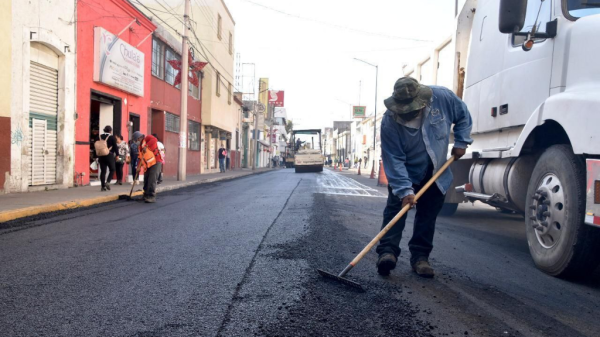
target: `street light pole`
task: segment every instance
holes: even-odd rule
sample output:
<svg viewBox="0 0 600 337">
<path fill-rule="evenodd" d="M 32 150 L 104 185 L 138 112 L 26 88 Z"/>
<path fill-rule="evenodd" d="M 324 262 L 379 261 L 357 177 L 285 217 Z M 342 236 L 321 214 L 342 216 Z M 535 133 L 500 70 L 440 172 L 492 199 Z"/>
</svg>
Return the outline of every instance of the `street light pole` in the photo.
<svg viewBox="0 0 600 337">
<path fill-rule="evenodd" d="M 356 60 L 364 63 L 373 67 L 375 67 L 376 71 L 375 95 L 374 117 L 374 124 L 373 145 L 373 156 L 375 156 L 376 142 L 376 134 L 377 124 L 376 126 L 377 118 L 377 101 L 378 97 L 377 93 L 378 81 L 378 66 L 357 58 L 353 58 Z M 373 169 L 375 166 L 375 158 L 373 158 Z"/>
</svg>

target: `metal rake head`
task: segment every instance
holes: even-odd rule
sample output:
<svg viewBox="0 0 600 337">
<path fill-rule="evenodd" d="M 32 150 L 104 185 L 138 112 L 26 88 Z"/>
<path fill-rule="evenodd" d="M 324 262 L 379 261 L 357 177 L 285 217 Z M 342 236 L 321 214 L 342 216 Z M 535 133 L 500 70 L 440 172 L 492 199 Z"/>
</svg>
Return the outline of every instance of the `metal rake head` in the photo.
<svg viewBox="0 0 600 337">
<path fill-rule="evenodd" d="M 363 292 L 365 291 L 361 284 L 339 276 L 335 274 L 319 269 L 317 269 L 318 273 L 322 276 L 329 279 L 337 281 L 360 291 Z"/>
</svg>

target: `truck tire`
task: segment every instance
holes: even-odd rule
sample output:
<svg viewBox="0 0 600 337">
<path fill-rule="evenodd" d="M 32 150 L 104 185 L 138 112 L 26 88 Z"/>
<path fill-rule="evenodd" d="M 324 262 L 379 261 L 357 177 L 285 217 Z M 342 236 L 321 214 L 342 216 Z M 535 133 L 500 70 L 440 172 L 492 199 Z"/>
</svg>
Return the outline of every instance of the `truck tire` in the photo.
<svg viewBox="0 0 600 337">
<path fill-rule="evenodd" d="M 585 183 L 586 173 L 584 161 L 582 157 L 574 155 L 569 145 L 554 145 L 545 150 L 537 162 L 528 185 L 525 215 L 526 232 L 530 253 L 536 266 L 548 274 L 559 277 L 568 278 L 579 278 L 592 272 L 600 261 L 598 257 L 600 231 L 584 223 L 585 201 Z"/>
<path fill-rule="evenodd" d="M 458 207 L 458 203 L 444 203 L 439 213 L 440 216 L 450 216 L 454 215 L 457 210 Z"/>
</svg>

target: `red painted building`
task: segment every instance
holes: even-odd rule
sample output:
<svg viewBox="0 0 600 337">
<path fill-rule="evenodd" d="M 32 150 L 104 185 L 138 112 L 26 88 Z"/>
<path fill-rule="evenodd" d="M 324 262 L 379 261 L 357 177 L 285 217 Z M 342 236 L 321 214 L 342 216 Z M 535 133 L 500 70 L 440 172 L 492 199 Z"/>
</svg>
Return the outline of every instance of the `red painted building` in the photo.
<svg viewBox="0 0 600 337">
<path fill-rule="evenodd" d="M 152 39 L 151 84 L 150 104 L 151 112 L 151 131 L 164 143 L 166 154 L 166 160 L 163 170 L 164 177 L 177 177 L 179 158 L 181 102 L 181 94 L 180 85 L 175 86 L 175 78 L 179 72 L 167 62 L 173 60 L 181 61 L 181 41 L 162 28 L 159 23 L 155 23 L 158 27 Z M 187 152 L 186 159 L 187 175 L 201 174 L 201 138 L 200 140 L 202 74 L 197 72 L 198 86 L 189 83 L 187 110 Z"/>
<path fill-rule="evenodd" d="M 98 130 L 101 134 L 105 125 L 112 125 L 114 135 L 120 134 L 128 141 L 133 132 L 139 130 L 146 135 L 150 129 L 150 119 L 152 44 L 152 34 L 156 27 L 153 23 L 126 0 L 88 0 L 77 2 L 77 105 L 75 165 L 75 174 L 83 174 L 83 184 L 87 184 L 96 179 L 94 171 L 89 168 L 92 161 L 90 151 Z M 129 171 L 125 167 L 124 175 Z"/>
</svg>

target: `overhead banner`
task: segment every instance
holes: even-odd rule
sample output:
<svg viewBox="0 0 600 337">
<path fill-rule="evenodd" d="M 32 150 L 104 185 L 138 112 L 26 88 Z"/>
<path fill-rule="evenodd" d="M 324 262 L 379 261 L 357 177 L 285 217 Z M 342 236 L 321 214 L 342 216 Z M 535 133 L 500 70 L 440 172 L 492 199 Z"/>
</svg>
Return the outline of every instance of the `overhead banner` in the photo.
<svg viewBox="0 0 600 337">
<path fill-rule="evenodd" d="M 366 107 L 364 106 L 353 106 L 353 118 L 365 118 L 366 116 Z"/>
<path fill-rule="evenodd" d="M 274 106 L 275 107 L 283 107 L 284 105 L 284 91 L 274 90 L 270 90 L 269 93 L 269 104 Z"/>
<path fill-rule="evenodd" d="M 138 96 L 143 96 L 144 92 L 144 53 L 120 39 L 113 34 L 101 27 L 94 27 L 94 67 L 93 80 Z"/>
</svg>

